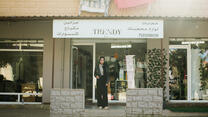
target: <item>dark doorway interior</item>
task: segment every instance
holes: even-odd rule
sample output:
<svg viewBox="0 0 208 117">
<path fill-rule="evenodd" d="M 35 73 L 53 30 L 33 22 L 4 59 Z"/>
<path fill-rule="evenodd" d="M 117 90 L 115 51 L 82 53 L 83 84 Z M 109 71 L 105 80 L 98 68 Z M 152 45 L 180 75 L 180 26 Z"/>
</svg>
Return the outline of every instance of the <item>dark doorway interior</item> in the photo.
<svg viewBox="0 0 208 117">
<path fill-rule="evenodd" d="M 72 77 L 73 87 L 75 89 L 84 89 L 85 91 L 85 102 L 87 103 L 91 103 L 92 101 L 92 94 L 93 86 L 92 88 L 93 81 L 92 83 L 93 77 L 92 78 L 93 74 L 93 46 L 87 45 L 75 45 L 77 46 L 73 46 L 73 65 Z"/>
</svg>

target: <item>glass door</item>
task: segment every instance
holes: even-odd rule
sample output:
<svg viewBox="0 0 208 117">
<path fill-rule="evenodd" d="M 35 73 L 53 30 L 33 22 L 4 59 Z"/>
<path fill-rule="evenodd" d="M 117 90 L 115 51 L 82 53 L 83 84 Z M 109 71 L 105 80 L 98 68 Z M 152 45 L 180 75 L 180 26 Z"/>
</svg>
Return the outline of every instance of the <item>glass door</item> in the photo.
<svg viewBox="0 0 208 117">
<path fill-rule="evenodd" d="M 190 100 L 191 88 L 190 86 L 191 82 L 191 65 L 190 46 L 188 45 L 170 45 L 169 48 L 169 83 L 170 93 L 169 91 L 170 96 L 170 100 Z"/>
<path fill-rule="evenodd" d="M 87 44 L 84 45 L 80 44 L 73 44 L 72 49 L 72 57 L 73 55 L 72 62 L 72 74 L 71 85 L 73 89 L 84 89 L 85 91 L 85 102 L 92 102 L 93 88 L 92 89 L 93 83 L 92 85 L 93 75 L 93 45 Z"/>
</svg>

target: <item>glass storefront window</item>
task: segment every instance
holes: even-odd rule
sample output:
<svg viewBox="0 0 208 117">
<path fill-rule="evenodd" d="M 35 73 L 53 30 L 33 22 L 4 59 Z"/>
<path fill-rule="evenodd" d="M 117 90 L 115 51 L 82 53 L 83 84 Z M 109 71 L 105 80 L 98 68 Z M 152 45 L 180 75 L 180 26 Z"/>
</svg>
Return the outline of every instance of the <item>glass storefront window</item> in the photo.
<svg viewBox="0 0 208 117">
<path fill-rule="evenodd" d="M 8 92 L 15 93 L 13 92 L 20 93 L 42 93 L 43 79 L 43 52 L 42 52 L 38 50 L 34 49 L 31 51 L 23 51 L 15 50 L 14 52 L 13 48 L 3 48 L 1 49 L 0 50 L 0 56 L 1 56 L 0 60 L 1 64 L 0 71 L 0 92 Z M 42 98 L 42 96 L 34 96 L 25 95 L 21 96 L 21 101 L 28 102 L 41 102 Z M 0 101 L 13 101 L 13 102 L 17 101 L 17 96 L 6 96 L 0 95 Z M 13 44 L 17 44 L 17 43 L 21 45 L 20 42 L 15 42 L 15 40 Z M 39 48 L 43 50 L 43 46 Z M 5 43 L 1 43 L 2 46 Z M 9 44 L 12 45 L 12 43 Z"/>
<path fill-rule="evenodd" d="M 190 46 L 188 50 L 182 50 L 181 48 L 181 52 L 170 49 L 169 51 L 170 55 L 169 64 L 170 62 L 170 84 L 169 82 L 170 88 L 170 99 L 172 100 L 176 99 L 177 100 L 208 100 L 208 40 L 194 39 L 188 39 L 184 40 L 171 41 L 169 45 L 177 45 L 186 46 L 184 45 Z M 181 75 L 178 76 L 181 76 L 183 80 L 180 82 L 174 81 L 172 75 L 173 77 L 176 73 Z M 190 99 L 184 98 L 176 98 L 181 96 L 181 93 L 184 96 L 189 95 Z M 190 66 L 188 69 L 190 69 L 190 73 L 188 75 L 187 70 L 185 70 L 180 68 L 185 68 L 185 67 Z M 190 61 L 190 65 L 185 65 L 186 61 Z M 185 86 L 184 90 L 185 91 L 181 92 L 182 89 L 179 87 L 183 87 L 181 86 Z M 188 52 L 185 51 L 189 51 L 188 53 L 190 53 L 190 57 L 186 57 L 187 53 Z M 174 65 L 179 66 L 181 66 L 176 69 L 173 68 Z M 184 59 L 184 60 L 180 62 L 180 59 Z M 183 67 L 180 65 L 184 65 L 183 64 L 186 66 Z M 191 87 L 188 87 L 185 85 L 189 85 Z M 178 88 L 178 90 L 174 90 Z M 191 77 L 186 77 L 189 76 Z"/>
<path fill-rule="evenodd" d="M 104 56 L 107 63 L 109 67 L 110 75 L 110 83 L 108 87 L 108 99 L 111 100 L 116 100 L 121 102 L 125 102 L 126 100 L 126 90 L 128 87 L 133 88 L 131 87 L 142 88 L 146 87 L 146 59 L 145 55 L 147 50 L 146 43 L 115 43 L 117 44 L 111 43 L 97 43 L 96 46 L 96 64 L 99 60 L 99 56 Z"/>
</svg>

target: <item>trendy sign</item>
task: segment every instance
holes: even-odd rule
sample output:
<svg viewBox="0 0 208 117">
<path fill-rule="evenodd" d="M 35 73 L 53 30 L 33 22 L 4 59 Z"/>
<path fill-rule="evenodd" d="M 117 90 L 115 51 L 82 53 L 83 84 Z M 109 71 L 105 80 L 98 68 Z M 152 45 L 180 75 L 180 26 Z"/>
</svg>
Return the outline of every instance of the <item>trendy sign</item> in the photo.
<svg viewBox="0 0 208 117">
<path fill-rule="evenodd" d="M 53 38 L 163 38 L 163 20 L 54 20 L 53 23 Z"/>
</svg>

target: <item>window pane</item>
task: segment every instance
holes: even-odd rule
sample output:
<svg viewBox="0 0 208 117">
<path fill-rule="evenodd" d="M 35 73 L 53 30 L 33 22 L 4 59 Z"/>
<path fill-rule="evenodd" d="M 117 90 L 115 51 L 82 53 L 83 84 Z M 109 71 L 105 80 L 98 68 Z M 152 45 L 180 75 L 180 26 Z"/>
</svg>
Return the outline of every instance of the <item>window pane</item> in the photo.
<svg viewBox="0 0 208 117">
<path fill-rule="evenodd" d="M 191 75 L 190 80 L 191 80 L 190 84 L 187 85 L 190 85 L 190 92 L 191 100 L 208 100 L 208 43 L 207 39 L 182 39 L 184 40 L 171 41 L 170 44 L 173 45 L 190 45 L 191 47 L 190 54 L 191 52 L 191 66 Z M 173 92 L 176 91 L 172 89 L 174 89 L 174 84 L 173 86 L 174 81 L 173 81 L 170 76 L 170 98 L 173 99 L 177 99 L 173 97 L 178 93 Z M 172 60 L 173 57 L 178 58 L 170 55 L 170 67 L 171 69 Z M 173 53 L 171 49 L 169 53 Z M 179 71 L 180 74 L 183 72 Z M 184 55 L 186 54 L 185 52 Z M 176 87 L 175 88 L 176 90 Z"/>
<path fill-rule="evenodd" d="M 169 67 L 170 65 L 169 74 L 169 79 L 170 95 L 170 100 L 187 100 L 187 49 L 171 48 L 170 47 L 169 54 Z"/>
<path fill-rule="evenodd" d="M 5 65 L 0 67 L 0 92 L 8 92 L 27 93 L 42 93 L 43 77 L 43 52 L 24 52 L 20 51 L 16 52 L 8 51 L 0 51 L 0 56 L 1 56 L 0 60 L 1 64 Z M 24 95 L 22 96 L 21 97 L 21 101 L 28 102 L 34 102 L 36 101 L 41 102 L 42 98 L 41 97 L 43 96 L 34 96 Z M 17 96 L 4 96 L 0 95 L 0 101 L 17 101 Z"/>
</svg>

